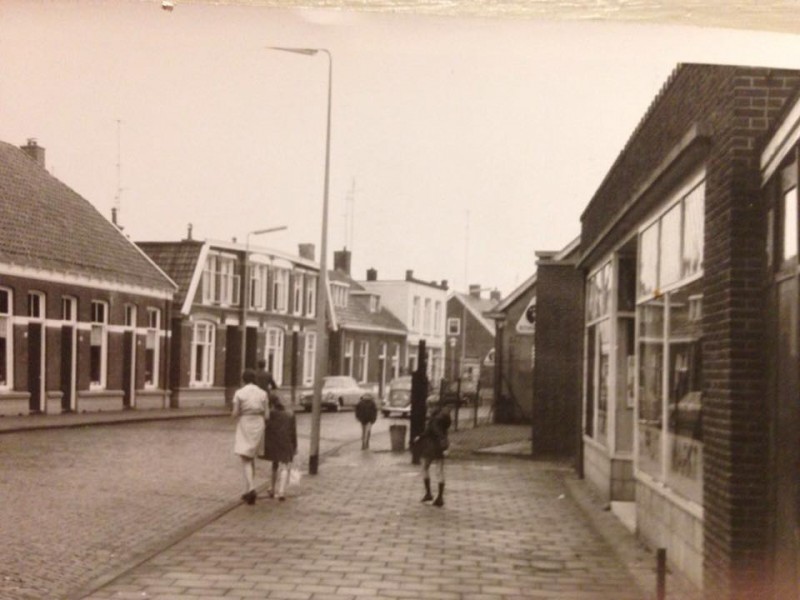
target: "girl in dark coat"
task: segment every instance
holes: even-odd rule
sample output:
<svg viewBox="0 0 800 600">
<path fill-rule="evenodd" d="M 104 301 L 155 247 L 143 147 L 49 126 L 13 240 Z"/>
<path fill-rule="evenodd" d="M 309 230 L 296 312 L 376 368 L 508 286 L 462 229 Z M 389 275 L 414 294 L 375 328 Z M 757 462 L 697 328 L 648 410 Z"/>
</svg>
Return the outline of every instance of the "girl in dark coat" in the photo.
<svg viewBox="0 0 800 600">
<path fill-rule="evenodd" d="M 265 458 L 272 461 L 271 488 L 269 497 L 277 496 L 279 501 L 285 500 L 284 493 L 293 460 L 297 450 L 297 438 L 296 421 L 293 413 L 286 410 L 279 398 L 276 397 L 270 400 L 272 407 L 265 431 Z"/>
<path fill-rule="evenodd" d="M 356 404 L 355 413 L 356 418 L 360 423 L 362 427 L 362 450 L 369 449 L 369 444 L 371 428 L 377 419 L 377 406 L 375 402 L 371 397 L 365 396 Z"/>
<path fill-rule="evenodd" d="M 444 467 L 445 451 L 449 448 L 448 431 L 451 424 L 450 407 L 446 406 L 439 409 L 431 415 L 424 431 L 417 439 L 419 454 L 422 460 L 423 473 L 425 492 L 422 502 L 427 502 L 433 500 L 433 505 L 439 507 L 444 505 L 443 495 L 445 486 Z M 438 477 L 438 495 L 434 501 L 431 491 L 430 467 L 435 461 L 437 465 Z"/>
</svg>

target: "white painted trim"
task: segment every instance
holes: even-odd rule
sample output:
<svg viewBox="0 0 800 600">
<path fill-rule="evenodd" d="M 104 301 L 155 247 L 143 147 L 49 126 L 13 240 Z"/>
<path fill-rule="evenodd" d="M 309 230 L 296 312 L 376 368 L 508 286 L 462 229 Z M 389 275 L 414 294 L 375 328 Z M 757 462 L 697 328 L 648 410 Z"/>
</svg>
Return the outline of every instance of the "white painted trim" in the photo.
<svg viewBox="0 0 800 600">
<path fill-rule="evenodd" d="M 165 290 L 140 286 L 119 282 L 114 282 L 77 274 L 26 267 L 6 263 L 0 265 L 0 275 L 24 278 L 53 283 L 90 288 L 94 289 L 112 291 L 157 298 L 167 300 L 171 300 L 174 294 L 173 290 Z"/>
<path fill-rule="evenodd" d="M 492 312 L 503 312 L 514 302 L 533 286 L 536 282 L 537 274 L 535 271 L 530 277 L 516 288 L 511 294 L 492 309 Z"/>
<path fill-rule="evenodd" d="M 189 316 L 194 298 L 197 292 L 197 288 L 201 280 L 206 261 L 210 251 L 210 247 L 207 241 L 201 248 L 199 255 L 197 259 L 192 277 L 190 281 L 183 304 L 180 310 L 180 314 Z"/>
<path fill-rule="evenodd" d="M 359 331 L 381 333 L 392 334 L 400 336 L 406 336 L 406 331 L 365 324 L 364 325 L 360 324 L 342 324 L 340 329 L 347 331 Z"/>
<path fill-rule="evenodd" d="M 765 147 L 761 155 L 762 186 L 766 184 L 791 150 L 800 140 L 800 98 L 798 98 Z"/>
<path fill-rule="evenodd" d="M 473 316 L 486 330 L 494 339 L 495 331 L 478 311 L 466 301 L 466 295 L 459 292 L 454 292 L 454 296 Z"/>
</svg>

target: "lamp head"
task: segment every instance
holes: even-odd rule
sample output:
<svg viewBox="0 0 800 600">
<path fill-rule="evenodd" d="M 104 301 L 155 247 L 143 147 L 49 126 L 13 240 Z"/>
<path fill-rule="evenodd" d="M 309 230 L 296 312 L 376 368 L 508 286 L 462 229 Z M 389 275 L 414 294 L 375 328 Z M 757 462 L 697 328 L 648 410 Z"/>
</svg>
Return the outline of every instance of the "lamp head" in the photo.
<svg viewBox="0 0 800 600">
<path fill-rule="evenodd" d="M 304 48 L 277 47 L 276 47 L 268 47 L 268 49 L 287 52 L 312 56 L 318 53 L 319 51 L 318 49 Z"/>
</svg>

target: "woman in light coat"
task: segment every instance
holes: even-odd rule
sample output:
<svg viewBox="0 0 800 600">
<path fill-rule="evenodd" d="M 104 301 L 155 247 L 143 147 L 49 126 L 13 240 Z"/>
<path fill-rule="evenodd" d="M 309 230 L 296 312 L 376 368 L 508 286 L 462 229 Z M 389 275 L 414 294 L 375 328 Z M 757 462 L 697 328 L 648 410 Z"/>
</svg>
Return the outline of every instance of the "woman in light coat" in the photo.
<svg viewBox="0 0 800 600">
<path fill-rule="evenodd" d="M 234 451 L 241 458 L 247 491 L 241 497 L 248 504 L 253 505 L 256 499 L 255 482 L 255 458 L 257 450 L 264 436 L 268 402 L 267 393 L 255 384 L 257 374 L 251 369 L 246 369 L 243 374 L 242 378 L 244 385 L 236 391 L 233 399 L 232 416 L 238 419 L 235 436 Z"/>
</svg>

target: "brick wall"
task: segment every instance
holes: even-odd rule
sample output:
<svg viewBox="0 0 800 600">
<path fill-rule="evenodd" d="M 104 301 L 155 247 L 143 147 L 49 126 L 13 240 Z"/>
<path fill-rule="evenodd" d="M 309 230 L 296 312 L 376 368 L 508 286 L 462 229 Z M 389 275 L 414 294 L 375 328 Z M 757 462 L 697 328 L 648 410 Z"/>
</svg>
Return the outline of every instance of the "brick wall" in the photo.
<svg viewBox="0 0 800 600">
<path fill-rule="evenodd" d="M 706 164 L 706 212 L 704 260 L 704 407 L 704 586 L 708 598 L 732 600 L 768 596 L 768 482 L 769 472 L 767 406 L 766 398 L 763 295 L 765 222 L 759 200 L 759 155 L 766 133 L 800 83 L 800 71 L 704 65 L 683 65 L 676 70 L 649 109 L 582 216 L 582 249 L 587 261 L 604 254 L 663 200 L 664 191 L 691 168 Z M 657 178 L 652 178 L 664 164 L 672 165 Z M 684 142 L 691 133 L 695 136 L 692 147 Z"/>
<path fill-rule="evenodd" d="M 537 306 L 535 339 L 536 355 L 534 366 L 532 420 L 533 451 L 537 454 L 556 454 L 573 457 L 577 449 L 581 400 L 583 322 L 583 276 L 572 263 L 562 264 L 540 261 L 537 268 Z"/>
</svg>

